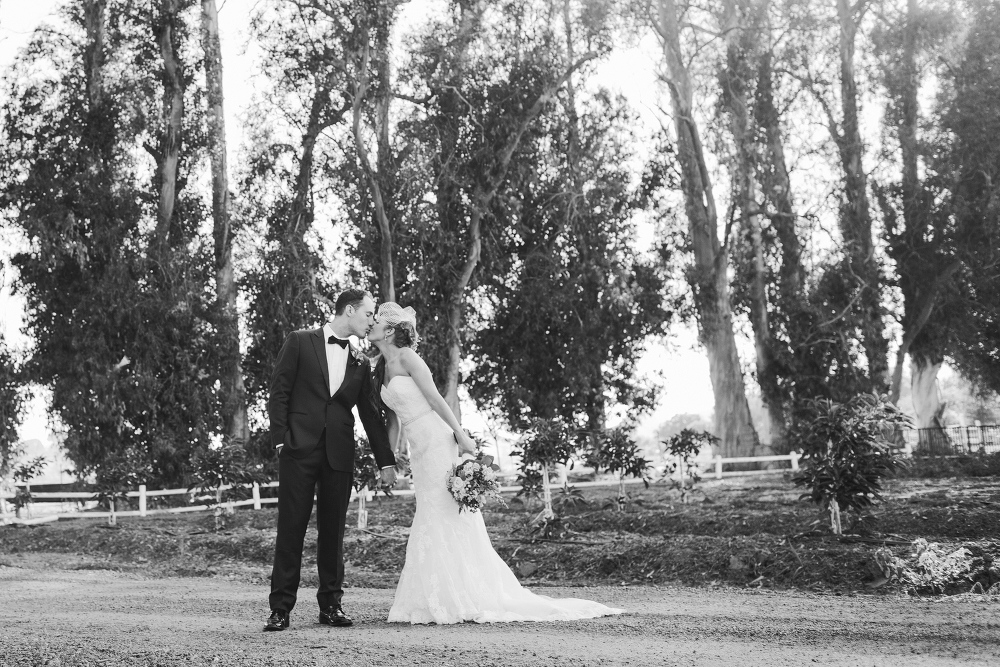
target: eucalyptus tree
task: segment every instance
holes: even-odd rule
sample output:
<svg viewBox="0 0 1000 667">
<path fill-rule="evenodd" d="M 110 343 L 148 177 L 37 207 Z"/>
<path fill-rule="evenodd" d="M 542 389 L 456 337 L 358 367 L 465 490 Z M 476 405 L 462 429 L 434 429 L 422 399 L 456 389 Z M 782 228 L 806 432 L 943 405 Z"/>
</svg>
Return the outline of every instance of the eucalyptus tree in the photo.
<svg viewBox="0 0 1000 667">
<path fill-rule="evenodd" d="M 720 226 L 712 175 L 709 169 L 695 104 L 696 83 L 690 65 L 693 51 L 703 46 L 698 44 L 696 7 L 678 5 L 674 0 L 658 0 L 644 7 L 644 19 L 656 35 L 662 49 L 664 68 L 663 78 L 670 95 L 674 136 L 674 156 L 679 167 L 687 226 L 687 241 L 693 259 L 686 276 L 692 293 L 698 325 L 699 339 L 707 352 L 715 402 L 715 428 L 723 455 L 753 455 L 760 443 L 751 418 L 734 330 L 729 281 L 729 257 L 733 220 L 726 221 L 720 238 Z"/>
<path fill-rule="evenodd" d="M 821 314 L 820 338 L 834 339 L 841 349 L 836 367 L 851 369 L 839 372 L 838 390 L 848 394 L 858 391 L 886 391 L 889 387 L 888 340 L 885 334 L 884 275 L 877 256 L 869 194 L 869 176 L 865 163 L 866 145 L 863 136 L 860 82 L 867 84 L 867 70 L 858 68 L 857 43 L 869 35 L 871 0 L 821 0 L 807 3 L 785 3 L 784 12 L 793 19 L 790 28 L 797 36 L 796 53 L 786 67 L 814 102 L 833 148 L 839 177 L 836 189 L 839 201 L 837 245 L 839 261 L 827 264 L 816 276 L 812 299 Z M 858 346 L 858 353 L 849 349 Z"/>
<path fill-rule="evenodd" d="M 400 181 L 400 154 L 394 148 L 390 115 L 394 99 L 390 39 L 400 3 L 395 0 L 376 0 L 358 3 L 358 19 L 353 37 L 354 75 L 351 87 L 352 107 L 352 132 L 354 153 L 359 173 L 356 178 L 358 190 L 357 223 L 362 233 L 359 243 L 372 245 L 370 256 L 372 268 L 376 275 L 379 294 L 383 301 L 396 301 L 396 279 L 393 234 L 400 222 L 404 205 L 400 200 L 401 190 L 405 187 Z M 373 165 L 369 139 L 373 134 L 375 146 Z"/>
<path fill-rule="evenodd" d="M 218 366 L 212 300 L 207 296 L 211 263 L 198 232 L 203 210 L 197 192 L 183 190 L 202 153 L 197 110 L 177 118 L 174 84 L 181 80 L 187 109 L 199 91 L 193 81 L 199 63 L 188 61 L 179 45 L 189 43 L 192 2 L 175 5 L 109 0 L 80 0 L 68 3 L 61 16 L 61 30 L 38 30 L 20 57 L 8 82 L 8 101 L 3 110 L 0 206 L 28 241 L 28 248 L 14 257 L 18 288 L 28 304 L 25 330 L 35 343 L 25 366 L 26 378 L 52 389 L 52 409 L 67 430 L 66 452 L 81 473 L 93 472 L 106 458 L 130 452 L 150 463 L 153 479 L 175 484 L 183 479 L 185 461 L 218 430 L 218 406 L 214 387 Z"/>
<path fill-rule="evenodd" d="M 591 91 L 586 84 L 590 68 L 582 68 L 560 91 L 557 104 L 547 109 L 527 133 L 512 160 L 507 194 L 499 198 L 491 214 L 505 232 L 492 270 L 481 279 L 484 308 L 471 345 L 477 364 L 471 373 L 470 392 L 480 405 L 496 411 L 515 429 L 528 428 L 533 419 L 560 419 L 602 439 L 609 403 L 624 407 L 629 418 L 653 406 L 655 391 L 638 377 L 636 364 L 649 337 L 664 334 L 672 313 L 664 311 L 663 280 L 652 260 L 636 250 L 635 217 L 643 203 L 638 188 L 632 184 L 629 166 L 635 159 L 637 118 L 624 101 L 603 90 Z M 610 28 L 576 3 L 562 1 L 563 60 L 568 66 L 580 51 L 613 37 Z"/>
<path fill-rule="evenodd" d="M 212 179 L 212 207 L 216 303 L 221 363 L 220 376 L 220 398 L 224 431 L 231 439 L 245 443 L 249 437 L 246 397 L 240 348 L 240 334 L 237 304 L 237 288 L 233 258 L 234 229 L 230 201 L 228 162 L 224 109 L 223 70 L 218 11 L 215 0 L 201 0 L 202 48 L 205 62 L 207 139 Z"/>
<path fill-rule="evenodd" d="M 249 266 L 241 283 L 250 301 L 247 322 L 250 344 L 245 360 L 247 390 L 252 402 L 259 408 L 265 400 L 271 369 L 285 337 L 292 331 L 322 322 L 324 308 L 331 306 L 329 276 L 325 273 L 314 228 L 316 210 L 315 183 L 325 164 L 340 152 L 330 137 L 333 128 L 347 127 L 352 106 L 350 37 L 355 29 L 356 9 L 351 3 L 299 0 L 288 2 L 276 0 L 258 5 L 251 19 L 251 33 L 262 53 L 261 68 L 267 88 L 254 105 L 248 130 L 251 144 L 241 179 L 241 211 L 248 248 Z"/>
<path fill-rule="evenodd" d="M 890 383 L 890 400 L 898 402 L 901 390 L 903 365 L 908 355 L 910 360 L 912 398 L 917 427 L 925 428 L 940 420 L 943 407 L 938 400 L 936 378 L 952 339 L 949 320 L 956 317 L 955 298 L 958 294 L 955 274 L 962 268 L 962 253 L 956 227 L 950 220 L 950 176 L 935 171 L 941 165 L 936 156 L 948 153 L 948 141 L 933 110 L 920 116 L 919 92 L 930 77 L 939 78 L 947 66 L 942 48 L 958 26 L 951 6 L 936 6 L 909 0 L 903 3 L 882 3 L 873 37 L 881 82 L 887 94 L 885 121 L 887 141 L 884 151 L 899 166 L 898 179 L 886 178 L 876 184 L 875 192 L 885 221 L 889 255 L 894 259 L 898 284 L 903 296 L 902 339 L 897 350 Z"/>
<path fill-rule="evenodd" d="M 893 372 L 891 398 L 898 400 L 906 355 L 910 358 L 911 394 L 918 428 L 940 425 L 944 408 L 937 391 L 937 373 L 949 356 L 965 374 L 988 389 L 996 372 L 995 299 L 996 224 L 988 202 L 996 195 L 992 180 L 997 168 L 992 138 L 996 128 L 989 110 L 997 97 L 990 53 L 996 48 L 997 13 L 990 3 L 973 2 L 940 4 L 910 1 L 882 4 L 879 29 L 874 33 L 880 80 L 887 94 L 885 153 L 899 164 L 898 173 L 883 178 L 876 189 L 885 222 L 889 254 L 894 259 L 903 301 L 902 338 Z M 937 91 L 932 103 L 921 105 L 920 99 L 931 85 Z"/>
<path fill-rule="evenodd" d="M 402 253 L 421 258 L 421 268 L 404 287 L 399 298 L 419 305 L 424 313 L 424 354 L 449 405 L 459 414 L 458 391 L 466 337 L 466 313 L 484 263 L 490 261 L 489 250 L 497 231 L 492 210 L 505 191 L 513 158 L 527 132 L 550 104 L 573 72 L 597 55 L 586 52 L 567 65 L 554 56 L 553 35 L 545 17 L 548 7 L 527 1 L 508 2 L 497 5 L 479 0 L 449 1 L 444 17 L 429 20 L 413 39 L 411 56 L 400 75 L 400 93 L 413 105 L 399 131 L 414 139 L 414 158 L 419 159 L 427 188 L 421 199 L 426 202 L 418 217 L 407 219 L 411 248 L 405 251 L 397 245 L 400 266 L 405 264 Z"/>
<path fill-rule="evenodd" d="M 948 139 L 948 147 L 935 171 L 947 177 L 950 184 L 950 219 L 961 242 L 963 267 L 956 275 L 958 282 L 957 317 L 950 320 L 954 337 L 948 353 L 963 373 L 981 387 L 995 391 L 1000 387 L 1000 276 L 996 268 L 1000 265 L 1000 227 L 997 223 L 1000 198 L 1000 152 L 996 139 L 1000 134 L 1000 119 L 996 112 L 1000 102 L 1000 7 L 987 0 L 968 0 L 959 41 L 951 43 L 940 93 L 940 123 Z"/>
</svg>

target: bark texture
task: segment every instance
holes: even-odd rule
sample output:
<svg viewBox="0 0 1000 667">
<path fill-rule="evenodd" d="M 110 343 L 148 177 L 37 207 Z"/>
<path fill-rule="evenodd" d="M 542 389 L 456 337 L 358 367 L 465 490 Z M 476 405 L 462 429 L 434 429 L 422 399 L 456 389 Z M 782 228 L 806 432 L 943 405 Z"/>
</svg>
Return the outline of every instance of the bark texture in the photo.
<svg viewBox="0 0 1000 667">
<path fill-rule="evenodd" d="M 392 170 L 392 159 L 389 135 L 389 114 L 391 98 L 391 90 L 389 52 L 389 27 L 385 4 L 379 3 L 379 13 L 374 17 L 365 12 L 363 16 L 363 36 L 354 88 L 352 111 L 352 131 L 359 162 L 371 197 L 374 217 L 379 236 L 379 295 L 382 301 L 395 301 L 395 282 L 392 222 L 387 200 L 388 176 Z M 368 147 L 363 139 L 362 122 L 365 104 L 372 90 L 370 73 L 371 57 L 369 37 L 373 29 L 375 38 L 377 79 L 374 95 L 375 128 L 377 148 L 377 170 L 371 164 Z"/>
<path fill-rule="evenodd" d="M 688 278 L 693 291 L 699 322 L 699 337 L 707 352 L 715 401 L 715 429 L 723 456 L 752 455 L 758 450 L 759 441 L 751 419 L 733 328 L 728 281 L 728 255 L 726 241 L 720 242 L 716 207 L 699 131 L 693 116 L 693 87 L 681 50 L 679 17 L 674 0 L 658 0 L 655 26 L 664 52 L 673 111 L 677 145 L 676 152 L 681 171 L 689 233 L 695 261 Z"/>
<path fill-rule="evenodd" d="M 844 180 L 844 202 L 841 212 L 841 231 L 847 259 L 847 266 L 860 292 L 858 303 L 863 328 L 862 343 L 868 363 L 868 379 L 873 390 L 884 391 L 888 388 L 888 342 L 885 337 L 881 303 L 880 271 L 875 257 L 866 175 L 863 164 L 864 145 L 860 134 L 858 95 L 855 68 L 855 44 L 860 14 L 863 10 L 864 0 L 853 6 L 849 0 L 836 0 L 839 25 L 840 87 L 842 114 L 841 130 L 834 135 L 839 152 Z"/>
<path fill-rule="evenodd" d="M 159 193 L 157 219 L 154 235 L 154 253 L 161 262 L 165 259 L 165 254 L 170 243 L 178 192 L 178 178 L 183 126 L 185 81 L 179 53 L 179 40 L 177 32 L 179 0 L 160 0 L 160 13 L 156 34 L 162 63 L 161 78 L 163 87 L 162 108 L 162 120 L 163 126 L 160 142 L 155 152 Z"/>
<path fill-rule="evenodd" d="M 937 384 L 937 376 L 942 364 L 942 360 L 935 360 L 923 357 L 911 358 L 910 366 L 911 372 L 911 392 L 914 411 L 916 415 L 914 426 L 919 429 L 938 427 L 942 425 L 940 419 L 945 407 L 940 400 Z"/>
<path fill-rule="evenodd" d="M 221 382 L 222 418 L 224 431 L 232 440 L 243 443 L 249 439 L 247 404 L 241 360 L 236 281 L 233 262 L 233 234 L 230 208 L 223 89 L 223 68 L 217 6 L 215 0 L 202 0 L 202 43 L 205 59 L 208 138 L 212 178 L 212 198 L 213 232 L 217 306 L 220 320 L 219 331 L 220 343 L 224 349 Z"/>
<path fill-rule="evenodd" d="M 737 0 L 725 0 L 722 24 L 726 37 L 727 55 L 726 64 L 720 74 L 723 104 L 729 116 L 729 127 L 734 145 L 733 165 L 734 201 L 738 211 L 742 237 L 749 242 L 749 310 L 754 339 L 757 380 L 767 412 L 771 433 L 780 439 L 784 431 L 785 420 L 784 405 L 777 372 L 775 344 L 769 314 L 768 276 L 762 230 L 762 211 L 754 167 L 756 153 L 749 98 L 754 76 L 749 60 L 754 38 L 754 26 L 746 24 L 753 21 L 754 6 L 745 3 L 737 4 Z"/>
</svg>

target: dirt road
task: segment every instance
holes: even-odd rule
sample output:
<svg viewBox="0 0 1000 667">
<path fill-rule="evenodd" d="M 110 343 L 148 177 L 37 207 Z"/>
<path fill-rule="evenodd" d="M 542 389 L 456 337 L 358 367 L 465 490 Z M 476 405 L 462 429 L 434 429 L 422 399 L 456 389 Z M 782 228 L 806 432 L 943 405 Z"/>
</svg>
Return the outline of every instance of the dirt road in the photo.
<svg viewBox="0 0 1000 667">
<path fill-rule="evenodd" d="M 267 592 L 263 586 L 217 578 L 150 578 L 101 570 L 38 570 L 25 557 L 0 566 L 0 666 L 53 665 L 285 665 L 299 667 L 307 665 L 715 665 L 1000 665 L 1000 601 L 981 596 L 923 600 L 899 597 L 814 595 L 760 591 L 662 587 L 537 589 L 546 595 L 586 597 L 630 610 L 620 617 L 566 623 L 409 627 L 384 623 L 393 591 L 382 589 L 350 589 L 344 603 L 358 623 L 351 629 L 333 629 L 316 624 L 314 597 L 305 589 L 287 632 L 262 634 Z"/>
</svg>

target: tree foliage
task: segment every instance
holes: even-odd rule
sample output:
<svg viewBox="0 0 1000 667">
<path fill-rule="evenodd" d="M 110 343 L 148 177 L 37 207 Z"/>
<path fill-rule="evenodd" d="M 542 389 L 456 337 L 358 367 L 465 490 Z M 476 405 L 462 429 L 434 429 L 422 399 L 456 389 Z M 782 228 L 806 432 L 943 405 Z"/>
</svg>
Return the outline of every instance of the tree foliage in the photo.
<svg viewBox="0 0 1000 667">
<path fill-rule="evenodd" d="M 20 368 L 21 364 L 8 344 L 4 336 L 0 333 L 0 479 L 6 478 L 14 463 L 18 448 L 18 429 L 25 415 L 26 405 L 30 395 Z"/>
<path fill-rule="evenodd" d="M 509 200 L 495 214 L 498 225 L 506 218 L 506 238 L 492 271 L 484 274 L 482 295 L 489 305 L 476 328 L 471 350 L 478 363 L 469 380 L 470 393 L 481 406 L 491 408 L 515 428 L 523 428 L 532 418 L 561 418 L 599 433 L 604 429 L 605 403 L 624 406 L 632 418 L 653 406 L 656 392 L 643 382 L 636 365 L 650 336 L 664 335 L 672 314 L 664 308 L 664 280 L 652 261 L 635 251 L 634 218 L 639 203 L 627 170 L 633 136 L 627 129 L 634 119 L 620 101 L 600 92 L 577 119 L 557 107 L 524 144 L 511 171 Z"/>
<path fill-rule="evenodd" d="M 862 394 L 845 403 L 838 403 L 828 399 L 815 399 L 809 403 L 812 418 L 799 420 L 789 435 L 791 439 L 802 447 L 801 471 L 792 478 L 795 485 L 809 487 L 809 492 L 802 495 L 830 512 L 832 530 L 836 535 L 841 533 L 841 510 L 861 510 L 881 498 L 881 480 L 896 471 L 902 462 L 898 453 L 893 450 L 893 438 L 898 429 L 908 427 L 911 420 L 883 397 L 873 394 Z"/>
<path fill-rule="evenodd" d="M 205 205 L 183 187 L 201 157 L 198 112 L 185 115 L 185 138 L 178 192 L 163 254 L 154 259 L 149 255 L 158 207 L 157 174 L 144 151 L 157 154 L 164 140 L 158 51 L 152 37 L 166 19 L 153 8 L 124 1 L 109 3 L 103 22 L 94 23 L 94 3 L 82 1 L 69 3 L 63 14 L 67 32 L 37 32 L 8 81 L 8 101 L 3 110 L 0 205 L 29 243 L 12 261 L 19 273 L 17 287 L 27 301 L 26 330 L 35 342 L 25 366 L 26 378 L 52 389 L 52 409 L 68 431 L 64 447 L 81 474 L 90 473 L 127 447 L 137 446 L 148 455 L 153 479 L 168 484 L 183 480 L 185 463 L 217 427 L 218 405 L 213 384 L 217 371 L 213 301 L 205 286 L 211 283 L 210 254 L 199 231 Z M 196 59 L 184 64 L 188 109 L 197 109 Z M 188 40 L 187 13 L 176 15 L 177 39 Z"/>
</svg>

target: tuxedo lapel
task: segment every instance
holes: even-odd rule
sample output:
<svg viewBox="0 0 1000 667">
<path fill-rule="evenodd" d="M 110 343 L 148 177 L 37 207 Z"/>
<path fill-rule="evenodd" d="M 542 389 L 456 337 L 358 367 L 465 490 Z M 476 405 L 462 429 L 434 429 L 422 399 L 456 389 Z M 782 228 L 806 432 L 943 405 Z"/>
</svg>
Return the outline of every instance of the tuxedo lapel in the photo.
<svg viewBox="0 0 1000 667">
<path fill-rule="evenodd" d="M 330 394 L 330 378 L 324 339 L 323 338 L 323 328 L 312 331 L 311 339 L 314 351 L 317 357 L 320 368 L 322 372 L 323 382 L 329 396 Z"/>
<path fill-rule="evenodd" d="M 357 365 L 354 358 L 355 348 L 348 342 L 347 353 L 348 353 L 345 370 L 342 382 L 336 393 L 338 393 L 351 383 L 353 376 Z"/>
</svg>

